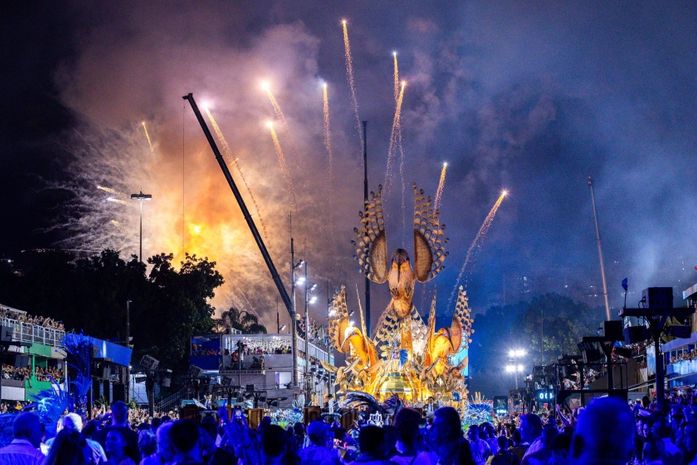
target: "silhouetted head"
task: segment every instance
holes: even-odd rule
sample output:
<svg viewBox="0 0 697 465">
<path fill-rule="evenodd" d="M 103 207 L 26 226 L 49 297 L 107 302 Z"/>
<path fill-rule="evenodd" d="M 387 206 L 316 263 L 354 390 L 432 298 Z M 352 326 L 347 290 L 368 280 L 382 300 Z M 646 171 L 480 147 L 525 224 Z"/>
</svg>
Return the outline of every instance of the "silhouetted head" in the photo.
<svg viewBox="0 0 697 465">
<path fill-rule="evenodd" d="M 434 414 L 433 423 L 430 432 L 430 437 L 431 441 L 436 448 L 445 445 L 457 442 L 462 438 L 462 434 L 460 418 L 458 413 L 453 407 L 440 407 Z"/>
<path fill-rule="evenodd" d="M 626 463 L 629 459 L 634 446 L 634 419 L 631 411 L 626 403 L 619 399 L 611 397 L 595 399 L 580 414 L 571 443 L 570 457 L 571 463 L 580 464 L 592 463 L 597 464 L 605 464 Z"/>
<path fill-rule="evenodd" d="M 30 412 L 20 413 L 14 420 L 13 425 L 13 434 L 15 439 L 23 439 L 28 441 L 35 447 L 39 447 L 42 437 L 43 436 L 39 417 L 35 414 Z"/>
<path fill-rule="evenodd" d="M 403 408 L 399 410 L 394 419 L 394 426 L 397 428 L 399 440 L 406 445 L 410 446 L 415 444 L 418 440 L 419 436 L 419 427 L 421 420 L 421 416 L 419 412 L 410 408 Z"/>
<path fill-rule="evenodd" d="M 535 440 L 542 434 L 543 426 L 540 417 L 534 414 L 526 414 L 521 417 L 520 428 L 521 435 L 522 441 L 530 444 Z"/>
<path fill-rule="evenodd" d="M 383 453 L 384 433 L 383 429 L 374 425 L 366 425 L 361 428 L 359 434 L 359 448 L 361 453 L 376 458 L 381 458 Z"/>
</svg>

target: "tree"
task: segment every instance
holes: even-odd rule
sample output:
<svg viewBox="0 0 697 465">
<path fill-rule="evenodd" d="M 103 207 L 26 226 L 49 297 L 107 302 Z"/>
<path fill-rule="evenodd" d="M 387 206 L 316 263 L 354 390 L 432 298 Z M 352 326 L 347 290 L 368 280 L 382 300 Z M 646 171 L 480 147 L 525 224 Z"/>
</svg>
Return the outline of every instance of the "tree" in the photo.
<svg viewBox="0 0 697 465">
<path fill-rule="evenodd" d="M 474 327 L 475 331 L 469 353 L 470 361 L 471 391 L 482 391 L 488 396 L 503 394 L 501 386 L 509 386 L 511 381 L 502 368 L 508 363 L 508 351 L 512 348 L 523 347 L 528 353 L 525 364 L 528 371 L 534 365 L 553 363 L 562 354 L 577 354 L 577 344 L 583 336 L 594 335 L 604 318 L 602 308 L 592 308 L 585 304 L 574 301 L 568 297 L 552 293 L 534 296 L 529 302 L 521 302 L 511 305 L 490 307 L 485 313 L 475 315 Z"/>
<path fill-rule="evenodd" d="M 231 329 L 236 329 L 244 333 L 249 334 L 267 333 L 267 330 L 265 326 L 259 323 L 258 317 L 254 314 L 245 311 L 241 311 L 233 306 L 221 314 L 220 318 L 215 320 L 215 326 L 214 330 L 219 333 L 226 333 Z"/>
<path fill-rule="evenodd" d="M 163 366 L 178 371 L 186 370 L 190 340 L 192 335 L 209 333 L 213 327 L 213 308 L 209 303 L 215 291 L 223 282 L 222 276 L 215 268 L 215 262 L 189 255 L 181 262 L 178 270 L 172 265 L 173 255 L 160 253 L 147 260 L 152 267 L 146 276 L 146 267 L 134 255 L 125 261 L 117 251 L 106 250 L 98 255 L 78 259 L 64 252 L 31 252 L 22 254 L 16 263 L 0 265 L 0 302 L 26 310 L 33 314 L 48 316 L 64 322 L 67 329 L 85 333 L 99 338 L 125 343 L 126 335 L 126 301 L 131 301 L 131 335 L 134 347 L 133 364 L 137 363 L 143 355 L 148 354 L 160 360 Z"/>
</svg>

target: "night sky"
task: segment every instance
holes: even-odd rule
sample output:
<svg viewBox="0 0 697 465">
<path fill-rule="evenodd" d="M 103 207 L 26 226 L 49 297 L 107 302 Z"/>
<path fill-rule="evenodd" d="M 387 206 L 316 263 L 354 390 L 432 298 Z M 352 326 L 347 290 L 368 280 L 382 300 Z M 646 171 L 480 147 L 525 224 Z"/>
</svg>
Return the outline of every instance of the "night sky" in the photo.
<svg viewBox="0 0 697 465">
<path fill-rule="evenodd" d="M 262 120 L 274 115 L 256 83 L 268 77 L 288 118 L 286 154 L 299 199 L 293 229 L 302 256 L 309 257 L 317 279 L 335 284 L 360 282 L 349 245 L 362 196 L 360 155 L 345 74 L 340 18 L 348 18 L 361 119 L 369 120 L 370 188 L 383 181 L 394 102 L 392 92 L 392 50 L 398 50 L 400 73 L 408 82 L 402 116 L 406 178 L 433 194 L 442 161 L 450 162 L 441 212 L 450 240 L 447 268 L 435 281 L 441 303 L 446 302 L 470 242 L 502 187 L 510 190 L 475 261 L 469 291 L 475 310 L 525 297 L 525 292 L 555 291 L 579 298 L 596 292 L 600 283 L 587 176 L 594 178 L 612 305 L 621 305 L 620 279 L 628 276 L 632 292 L 654 284 L 675 286 L 677 293 L 697 280 L 693 267 L 697 262 L 697 185 L 694 181 L 697 133 L 697 9 L 690 2 L 590 2 L 562 5 L 557 2 L 371 2 L 254 2 L 54 2 L 6 7 L 2 22 L 3 103 L 0 160 L 0 197 L 3 207 L 0 252 L 9 258 L 23 249 L 58 247 L 82 249 L 91 233 L 97 242 L 118 246 L 122 236 L 101 237 L 99 204 L 76 201 L 70 186 L 91 186 L 96 182 L 154 193 L 150 221 L 173 230 L 183 225 L 162 225 L 184 207 L 183 218 L 206 209 L 205 225 L 229 216 L 235 246 L 219 257 L 214 251 L 228 247 L 209 242 L 203 250 L 219 261 L 231 286 L 252 289 L 241 299 L 271 320 L 267 307 L 276 300 L 272 285 L 190 110 L 182 105 L 181 96 L 192 91 L 199 100 L 209 100 L 240 163 L 248 170 L 249 183 L 267 220 L 272 254 L 282 268 L 287 269 L 287 192 Z M 320 78 L 330 84 L 336 182 L 329 183 L 322 137 Z M 146 164 L 130 165 L 134 145 L 142 148 L 138 124 L 147 120 L 159 151 Z M 401 246 L 400 188 L 394 188 L 387 199 L 389 247 Z M 102 177 L 96 175 L 107 158 L 118 165 Z M 386 290 L 375 288 L 377 307 L 386 302 Z M 171 243 L 148 237 L 154 249 Z M 74 218 L 92 214 L 91 224 Z M 442 319 L 451 310 L 439 308 Z M 126 236 L 136 246 L 136 234 Z"/>
</svg>

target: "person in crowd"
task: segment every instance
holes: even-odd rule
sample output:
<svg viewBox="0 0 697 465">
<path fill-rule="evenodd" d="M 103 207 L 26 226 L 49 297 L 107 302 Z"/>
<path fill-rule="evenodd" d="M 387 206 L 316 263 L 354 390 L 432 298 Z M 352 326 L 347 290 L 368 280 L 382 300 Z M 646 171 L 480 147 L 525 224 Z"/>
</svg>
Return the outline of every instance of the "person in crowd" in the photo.
<svg viewBox="0 0 697 465">
<path fill-rule="evenodd" d="M 389 465 L 390 461 L 385 459 L 385 437 L 383 428 L 373 425 L 366 425 L 360 428 L 358 442 L 360 451 L 355 461 L 351 462 L 352 465 Z"/>
<path fill-rule="evenodd" d="M 138 443 L 139 455 L 142 457 L 146 457 L 150 456 L 156 452 L 157 444 L 155 435 L 149 427 L 147 429 L 143 429 L 138 432 Z"/>
<path fill-rule="evenodd" d="M 479 426 L 475 424 L 469 427 L 467 433 L 467 438 L 469 441 L 473 459 L 476 465 L 484 465 L 491 454 L 492 456 L 491 450 L 487 442 L 481 438 L 481 432 Z"/>
<path fill-rule="evenodd" d="M 455 409 L 451 407 L 442 407 L 434 412 L 433 422 L 429 434 L 429 439 L 436 458 L 433 462 L 442 465 L 472 465 L 475 463 L 473 459 L 469 443 L 462 435 L 461 424 L 459 415 Z"/>
<path fill-rule="evenodd" d="M 169 431 L 173 424 L 172 422 L 167 422 L 160 425 L 156 432 L 156 452 L 144 458 L 140 463 L 140 465 L 163 465 L 171 463 L 174 459 L 174 451 L 169 436 Z"/>
<path fill-rule="evenodd" d="M 51 447 L 48 455 L 43 462 L 43 465 L 90 465 L 95 463 L 92 456 L 92 450 L 79 432 L 71 428 L 66 428 L 59 432 L 55 438 Z"/>
<path fill-rule="evenodd" d="M 301 450 L 299 456 L 301 465 L 313 465 L 317 464 L 328 465 L 340 465 L 339 457 L 336 450 L 332 448 L 331 439 L 331 432 L 328 424 L 319 420 L 315 420 L 308 425 L 307 434 L 309 441 L 309 445 L 305 448 Z"/>
<path fill-rule="evenodd" d="M 288 455 L 289 435 L 284 429 L 277 425 L 270 425 L 263 430 L 261 437 L 261 464 L 266 465 L 290 465 L 291 461 Z"/>
<path fill-rule="evenodd" d="M 138 434 L 130 428 L 128 420 L 129 418 L 129 407 L 124 401 L 116 401 L 111 404 L 111 424 L 102 430 L 99 442 L 106 448 L 106 439 L 109 432 L 113 430 L 118 430 L 124 438 L 126 443 L 126 455 L 135 463 L 140 463 L 140 457 L 138 447 Z"/>
<path fill-rule="evenodd" d="M 492 455 L 498 451 L 498 443 L 497 438 L 496 431 L 491 422 L 485 422 L 480 425 L 480 438 L 486 441 L 489 446 Z"/>
<path fill-rule="evenodd" d="M 571 465 L 585 465 L 626 464 L 632 455 L 634 436 L 634 421 L 631 411 L 625 401 L 612 397 L 604 397 L 592 401 L 580 414 L 572 438 L 569 459 Z"/>
<path fill-rule="evenodd" d="M 190 420 L 177 420 L 172 425 L 168 433 L 174 453 L 174 459 L 172 463 L 178 465 L 192 465 L 203 464 L 199 446 L 199 427 Z"/>
<path fill-rule="evenodd" d="M 510 452 L 517 458 L 516 463 L 520 463 L 527 449 L 526 445 L 524 445 L 522 441 L 522 437 L 519 429 L 514 428 L 512 432 L 510 437 L 511 441 Z"/>
<path fill-rule="evenodd" d="M 520 420 L 520 430 L 522 445 L 526 447 L 526 451 L 521 461 L 522 465 L 526 463 L 525 458 L 535 453 L 543 447 L 542 438 L 543 425 L 539 416 L 535 414 L 530 413 L 522 416 Z"/>
<path fill-rule="evenodd" d="M 395 445 L 396 453 L 389 459 L 397 465 L 425 465 L 430 463 L 427 452 L 419 450 L 421 414 L 417 411 L 406 407 L 400 409 L 394 419 L 394 425 L 397 431 L 397 440 Z"/>
<path fill-rule="evenodd" d="M 519 463 L 517 458 L 511 451 L 509 447 L 509 439 L 502 435 L 496 439 L 497 443 L 497 452 L 488 458 L 487 465 L 515 465 Z"/>
<path fill-rule="evenodd" d="M 127 447 L 127 439 L 123 429 L 117 428 L 112 428 L 107 433 L 105 443 L 105 448 L 108 458 L 107 465 L 135 465 L 135 463 L 131 457 L 127 455 L 126 451 Z"/>
<path fill-rule="evenodd" d="M 43 461 L 44 457 L 39 448 L 43 435 L 39 418 L 36 414 L 29 412 L 25 412 L 17 415 L 13 423 L 13 439 L 10 444 L 0 449 L 0 465 L 39 465 Z"/>
<path fill-rule="evenodd" d="M 64 430 L 75 431 L 78 433 L 82 433 L 83 429 L 83 421 L 81 416 L 75 413 L 68 413 L 59 420 L 57 426 L 57 434 Z M 90 450 L 92 463 L 97 464 L 101 464 L 107 461 L 106 453 L 100 443 L 92 439 L 87 435 L 82 435 L 86 443 Z M 55 442 L 55 438 L 50 438 L 45 443 L 50 453 L 53 443 Z"/>
</svg>

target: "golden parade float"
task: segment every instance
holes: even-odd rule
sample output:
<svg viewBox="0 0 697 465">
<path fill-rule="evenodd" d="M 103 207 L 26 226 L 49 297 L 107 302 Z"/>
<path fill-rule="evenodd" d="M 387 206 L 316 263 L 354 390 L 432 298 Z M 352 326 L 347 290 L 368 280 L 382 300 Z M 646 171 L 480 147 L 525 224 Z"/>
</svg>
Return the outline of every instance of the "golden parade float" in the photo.
<svg viewBox="0 0 697 465">
<path fill-rule="evenodd" d="M 396 396 L 405 403 L 422 405 L 433 400 L 440 402 L 467 401 L 467 386 L 463 375 L 468 363 L 467 353 L 472 332 L 472 319 L 465 290 L 460 286 L 450 326 L 436 329 L 436 299 L 434 294 L 426 323 L 412 301 L 416 284 L 431 281 L 441 272 L 446 257 L 444 227 L 440 222 L 438 209 L 433 207 L 431 199 L 414 185 L 413 250 L 413 262 L 405 248 L 397 248 L 389 258 L 382 198 L 382 186 L 365 203 L 359 227 L 354 229 L 356 258 L 361 270 L 370 281 L 376 284 L 388 284 L 391 300 L 381 315 L 372 335 L 368 335 L 359 297 L 358 301 L 359 327 L 348 306 L 346 288 L 342 287 L 332 298 L 329 315 L 329 335 L 335 350 L 346 355 L 346 364 L 337 371 L 338 394 L 360 391 L 370 395 L 381 402 Z"/>
</svg>

